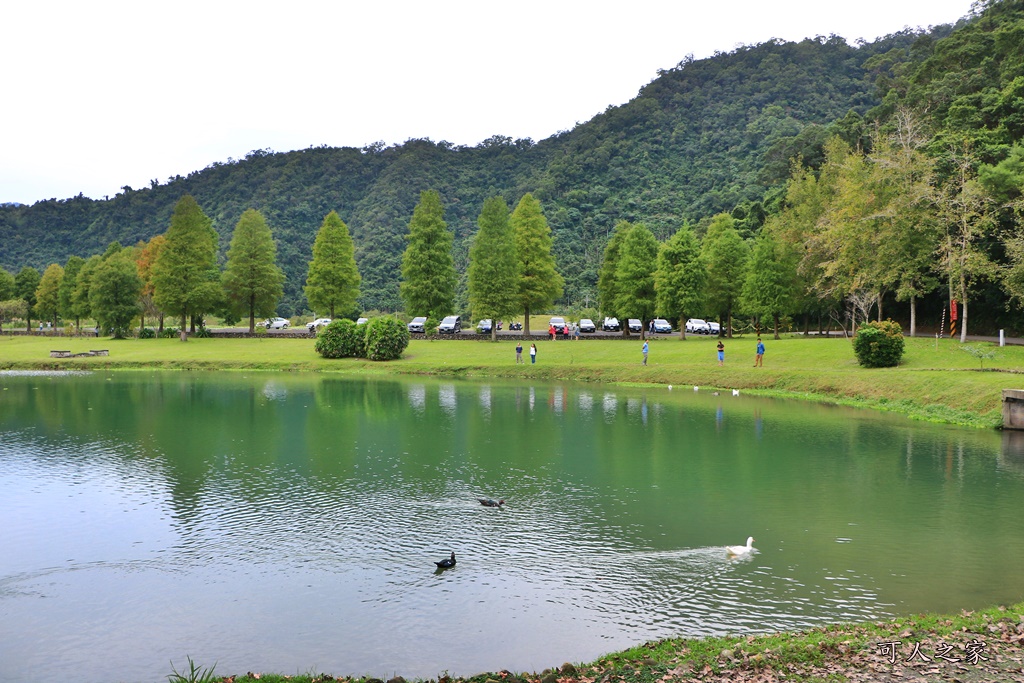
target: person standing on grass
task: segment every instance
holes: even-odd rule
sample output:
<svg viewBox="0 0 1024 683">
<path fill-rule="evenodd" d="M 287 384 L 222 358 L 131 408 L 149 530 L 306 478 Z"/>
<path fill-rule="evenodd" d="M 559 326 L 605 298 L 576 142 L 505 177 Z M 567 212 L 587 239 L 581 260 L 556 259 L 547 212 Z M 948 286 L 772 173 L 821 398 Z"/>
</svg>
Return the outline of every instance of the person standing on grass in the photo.
<svg viewBox="0 0 1024 683">
<path fill-rule="evenodd" d="M 523 364 L 522 353 L 523 348 L 520 340 L 517 344 L 515 351 L 516 351 L 516 364 Z"/>
<path fill-rule="evenodd" d="M 648 342 L 645 340 L 642 347 L 643 362 L 642 363 L 645 367 L 647 364 L 649 347 L 648 346 Z"/>
<path fill-rule="evenodd" d="M 717 352 L 718 356 L 719 366 L 724 366 L 724 346 L 723 342 L 719 339 L 717 346 Z"/>
<path fill-rule="evenodd" d="M 534 342 L 530 347 L 531 364 L 535 364 L 536 360 L 537 350 L 536 345 Z"/>
<path fill-rule="evenodd" d="M 758 338 L 757 341 L 755 362 L 754 367 L 762 367 L 763 359 L 765 348 L 761 338 Z"/>
</svg>

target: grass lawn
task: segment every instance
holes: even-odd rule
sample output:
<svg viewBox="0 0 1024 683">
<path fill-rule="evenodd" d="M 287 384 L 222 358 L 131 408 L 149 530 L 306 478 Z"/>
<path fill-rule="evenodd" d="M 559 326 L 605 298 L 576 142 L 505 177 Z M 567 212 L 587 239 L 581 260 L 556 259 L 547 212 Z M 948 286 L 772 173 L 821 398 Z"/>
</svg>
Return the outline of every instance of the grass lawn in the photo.
<svg viewBox="0 0 1024 683">
<path fill-rule="evenodd" d="M 1001 423 L 1001 389 L 1024 388 L 1024 347 L 1000 347 L 987 343 L 970 344 L 996 353 L 994 358 L 982 361 L 965 352 L 957 341 L 922 338 L 908 339 L 903 363 L 897 368 L 865 370 L 856 364 L 849 340 L 789 337 L 778 340 L 767 338 L 764 368 L 753 368 L 755 337 L 725 339 L 726 357 L 724 368 L 717 365 L 714 337 L 690 336 L 685 342 L 668 335 L 651 339 L 649 366 L 642 367 L 639 337 L 628 340 L 583 338 L 579 341 L 538 339 L 538 364 L 529 364 L 528 344 L 524 344 L 524 366 L 514 364 L 514 340 L 413 340 L 401 360 L 381 364 L 358 359 L 324 360 L 316 354 L 312 338 L 230 338 L 190 339 L 186 344 L 174 339 L 126 340 L 21 336 L 0 336 L 0 369 L 117 369 L 142 368 L 231 370 L 246 369 L 385 374 L 421 374 L 469 377 L 495 377 L 707 387 L 828 401 L 900 412 L 919 419 L 991 428 Z M 51 348 L 81 352 L 109 348 L 110 356 L 68 359 L 49 358 Z"/>
</svg>

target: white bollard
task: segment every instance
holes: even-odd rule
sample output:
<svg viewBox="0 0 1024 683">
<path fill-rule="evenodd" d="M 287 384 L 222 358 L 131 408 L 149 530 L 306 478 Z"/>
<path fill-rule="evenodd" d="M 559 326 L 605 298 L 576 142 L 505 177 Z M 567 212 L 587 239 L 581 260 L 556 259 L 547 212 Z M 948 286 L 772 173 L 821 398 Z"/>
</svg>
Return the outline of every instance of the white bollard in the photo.
<svg viewBox="0 0 1024 683">
<path fill-rule="evenodd" d="M 1005 344 L 1004 330 L 1000 328 L 999 335 L 999 346 L 1004 348 Z"/>
</svg>

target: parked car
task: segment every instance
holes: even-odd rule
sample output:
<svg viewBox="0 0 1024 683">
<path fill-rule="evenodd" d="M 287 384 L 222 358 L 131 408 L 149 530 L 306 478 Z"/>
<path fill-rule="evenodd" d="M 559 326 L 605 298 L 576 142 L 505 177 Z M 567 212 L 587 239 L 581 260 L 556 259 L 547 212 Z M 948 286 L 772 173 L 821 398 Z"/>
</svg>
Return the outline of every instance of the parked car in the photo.
<svg viewBox="0 0 1024 683">
<path fill-rule="evenodd" d="M 708 334 L 718 336 L 721 330 L 719 322 L 709 321 L 707 322 L 708 328 Z"/>
<path fill-rule="evenodd" d="M 332 322 L 332 318 L 319 318 L 307 324 L 307 328 L 310 332 L 314 332 L 319 330 L 319 328 L 324 327 L 328 325 Z"/>
<path fill-rule="evenodd" d="M 588 319 L 581 319 L 579 322 L 579 331 L 582 333 L 592 333 L 596 332 L 596 327 L 592 320 Z"/>
<path fill-rule="evenodd" d="M 426 317 L 421 316 L 419 317 L 414 317 L 412 321 L 407 324 L 407 327 L 410 333 L 425 333 L 425 326 L 427 321 Z"/>
<path fill-rule="evenodd" d="M 289 326 L 289 320 L 279 317 L 275 317 L 266 320 L 263 324 L 267 329 L 287 329 Z"/>
<path fill-rule="evenodd" d="M 438 328 L 438 332 L 442 334 L 455 334 L 461 332 L 461 318 L 458 316 L 446 316 L 441 322 Z"/>
<path fill-rule="evenodd" d="M 364 324 L 368 322 L 368 319 L 364 317 L 361 317 L 357 319 L 356 324 L 360 325 Z"/>
<path fill-rule="evenodd" d="M 491 319 L 483 319 L 478 322 L 477 328 L 478 332 L 482 334 L 488 334 L 491 332 L 493 324 Z"/>
<path fill-rule="evenodd" d="M 659 333 L 672 333 L 672 326 L 667 320 L 658 318 L 653 320 L 653 326 L 654 332 Z"/>
<path fill-rule="evenodd" d="M 710 328 L 706 320 L 690 318 L 685 324 L 685 330 L 687 333 L 708 334 L 710 333 Z"/>
<path fill-rule="evenodd" d="M 550 319 L 549 324 L 549 328 L 554 327 L 556 334 L 568 334 L 569 329 L 563 317 L 555 316 Z"/>
<path fill-rule="evenodd" d="M 643 328 L 642 322 L 638 319 L 628 319 L 627 323 L 628 327 L 631 332 L 641 332 Z"/>
<path fill-rule="evenodd" d="M 621 329 L 620 324 L 617 318 L 613 317 L 605 317 L 602 326 L 602 331 L 620 331 Z"/>
</svg>

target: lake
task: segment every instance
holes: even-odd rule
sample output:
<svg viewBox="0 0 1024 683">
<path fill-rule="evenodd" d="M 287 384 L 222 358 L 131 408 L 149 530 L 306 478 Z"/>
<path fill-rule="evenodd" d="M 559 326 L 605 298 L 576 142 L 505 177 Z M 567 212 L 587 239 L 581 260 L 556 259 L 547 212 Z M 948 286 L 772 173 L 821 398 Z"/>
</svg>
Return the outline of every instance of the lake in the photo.
<svg viewBox="0 0 1024 683">
<path fill-rule="evenodd" d="M 664 637 L 772 631 L 925 611 L 955 611 L 1018 601 L 1024 596 L 1024 448 L 1009 435 L 931 425 L 871 412 L 677 387 L 631 388 L 562 384 L 347 378 L 283 373 L 8 373 L 0 373 L 0 676 L 1 680 L 160 681 L 189 657 L 223 675 L 253 671 L 419 677 L 541 670 Z M 731 559 L 723 547 L 742 543 L 755 537 L 752 555 Z M 456 567 L 438 572 L 434 563 L 456 552 Z M 482 506 L 480 497 L 506 500 L 502 509 Z"/>
</svg>

